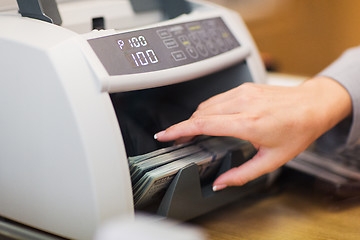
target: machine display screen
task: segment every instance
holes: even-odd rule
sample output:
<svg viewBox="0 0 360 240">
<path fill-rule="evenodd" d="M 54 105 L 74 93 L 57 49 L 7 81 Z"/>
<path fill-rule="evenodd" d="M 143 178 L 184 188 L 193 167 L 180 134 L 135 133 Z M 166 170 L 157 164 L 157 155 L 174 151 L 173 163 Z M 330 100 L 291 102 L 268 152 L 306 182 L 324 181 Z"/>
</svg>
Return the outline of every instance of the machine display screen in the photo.
<svg viewBox="0 0 360 240">
<path fill-rule="evenodd" d="M 220 17 L 202 20 L 170 25 L 117 34 L 88 40 L 90 45 L 104 66 L 110 76 L 140 73 L 156 71 L 181 66 L 203 60 L 231 50 L 241 46 Z"/>
</svg>

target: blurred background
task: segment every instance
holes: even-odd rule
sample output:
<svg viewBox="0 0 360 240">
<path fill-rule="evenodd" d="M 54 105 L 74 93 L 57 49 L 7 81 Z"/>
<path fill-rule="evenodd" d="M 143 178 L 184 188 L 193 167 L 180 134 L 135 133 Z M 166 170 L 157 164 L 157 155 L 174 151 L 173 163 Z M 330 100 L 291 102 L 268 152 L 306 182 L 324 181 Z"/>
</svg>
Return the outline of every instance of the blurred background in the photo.
<svg viewBox="0 0 360 240">
<path fill-rule="evenodd" d="M 347 48 L 360 45 L 360 0 L 207 0 L 232 9 L 240 13 L 244 19 L 261 53 L 276 71 L 299 75 L 310 76 L 316 74 L 328 65 L 334 60 Z"/>
</svg>

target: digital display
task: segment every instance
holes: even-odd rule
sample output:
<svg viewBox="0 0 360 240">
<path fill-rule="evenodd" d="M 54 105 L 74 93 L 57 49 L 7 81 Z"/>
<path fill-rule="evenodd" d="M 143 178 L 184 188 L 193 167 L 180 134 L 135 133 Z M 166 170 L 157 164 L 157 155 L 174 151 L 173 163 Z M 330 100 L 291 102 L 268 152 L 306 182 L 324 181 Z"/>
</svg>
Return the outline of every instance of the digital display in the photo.
<svg viewBox="0 0 360 240">
<path fill-rule="evenodd" d="M 148 43 L 145 37 L 141 35 L 139 36 L 133 36 L 127 39 L 120 39 L 117 41 L 117 45 L 118 43 L 120 49 L 124 52 L 124 54 L 133 67 L 137 67 L 146 66 L 150 64 L 154 64 L 159 63 L 159 59 L 156 55 L 154 50 L 148 48 Z"/>
<path fill-rule="evenodd" d="M 110 76 L 118 75 L 134 74 L 161 70 L 180 66 L 204 60 L 218 55 L 240 46 L 240 45 L 221 18 L 211 18 L 202 20 L 170 25 L 111 35 L 88 40 L 90 45 L 104 66 Z"/>
</svg>

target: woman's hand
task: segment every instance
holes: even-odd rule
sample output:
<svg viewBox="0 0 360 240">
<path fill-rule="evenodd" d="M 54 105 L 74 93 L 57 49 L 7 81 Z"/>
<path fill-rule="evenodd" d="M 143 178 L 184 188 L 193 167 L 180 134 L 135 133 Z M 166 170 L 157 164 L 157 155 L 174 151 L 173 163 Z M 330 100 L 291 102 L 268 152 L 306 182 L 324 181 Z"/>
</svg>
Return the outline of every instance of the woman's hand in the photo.
<svg viewBox="0 0 360 240">
<path fill-rule="evenodd" d="M 351 113 L 351 99 L 348 93 L 342 86 L 332 79 L 324 77 L 317 77 L 296 87 L 286 87 L 263 85 L 259 85 L 252 83 L 246 83 L 227 92 L 215 96 L 200 104 L 190 119 L 174 125 L 154 136 L 160 141 L 168 141 L 173 140 L 186 141 L 197 135 L 230 136 L 239 138 L 251 142 L 258 150 L 257 154 L 250 160 L 238 167 L 231 169 L 217 178 L 213 185 L 214 190 L 219 190 L 228 186 L 241 185 L 262 175 L 278 168 L 307 148 L 316 139 Z"/>
</svg>

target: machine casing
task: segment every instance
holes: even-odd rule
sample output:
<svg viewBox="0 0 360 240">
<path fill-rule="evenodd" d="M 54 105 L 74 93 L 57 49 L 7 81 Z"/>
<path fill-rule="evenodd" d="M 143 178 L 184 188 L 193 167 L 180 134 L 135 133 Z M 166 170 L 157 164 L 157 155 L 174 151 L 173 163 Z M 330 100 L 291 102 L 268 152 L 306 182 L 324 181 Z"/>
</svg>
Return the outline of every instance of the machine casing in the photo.
<svg viewBox="0 0 360 240">
<path fill-rule="evenodd" d="M 199 1 L 192 1 L 193 11 L 189 14 L 170 20 L 159 21 L 158 15 L 153 14 L 149 26 L 144 26 L 147 15 L 137 21 L 128 1 L 88 1 L 70 2 L 65 1 L 59 4 L 59 10 L 63 20 L 63 25 L 59 26 L 35 19 L 21 17 L 16 11 L 10 10 L 0 12 L 0 105 L 1 112 L 0 123 L 0 215 L 9 219 L 65 237 L 77 239 L 90 239 L 97 227 L 106 221 L 120 215 L 134 215 L 131 184 L 126 152 L 118 121 L 109 94 L 113 93 L 164 86 L 199 78 L 245 61 L 248 67 L 254 82 L 265 83 L 265 72 L 255 46 L 241 18 L 235 13 L 226 9 Z M 133 30 L 216 17 L 221 17 L 242 46 L 206 60 L 174 68 L 145 73 L 116 76 L 110 76 L 88 43 L 88 39 L 124 32 L 127 27 Z M 89 25 L 81 20 L 96 17 L 102 13 L 111 28 L 119 28 L 123 30 L 107 30 L 90 32 Z M 128 25 L 116 25 L 119 21 L 118 16 L 128 16 Z"/>
</svg>

